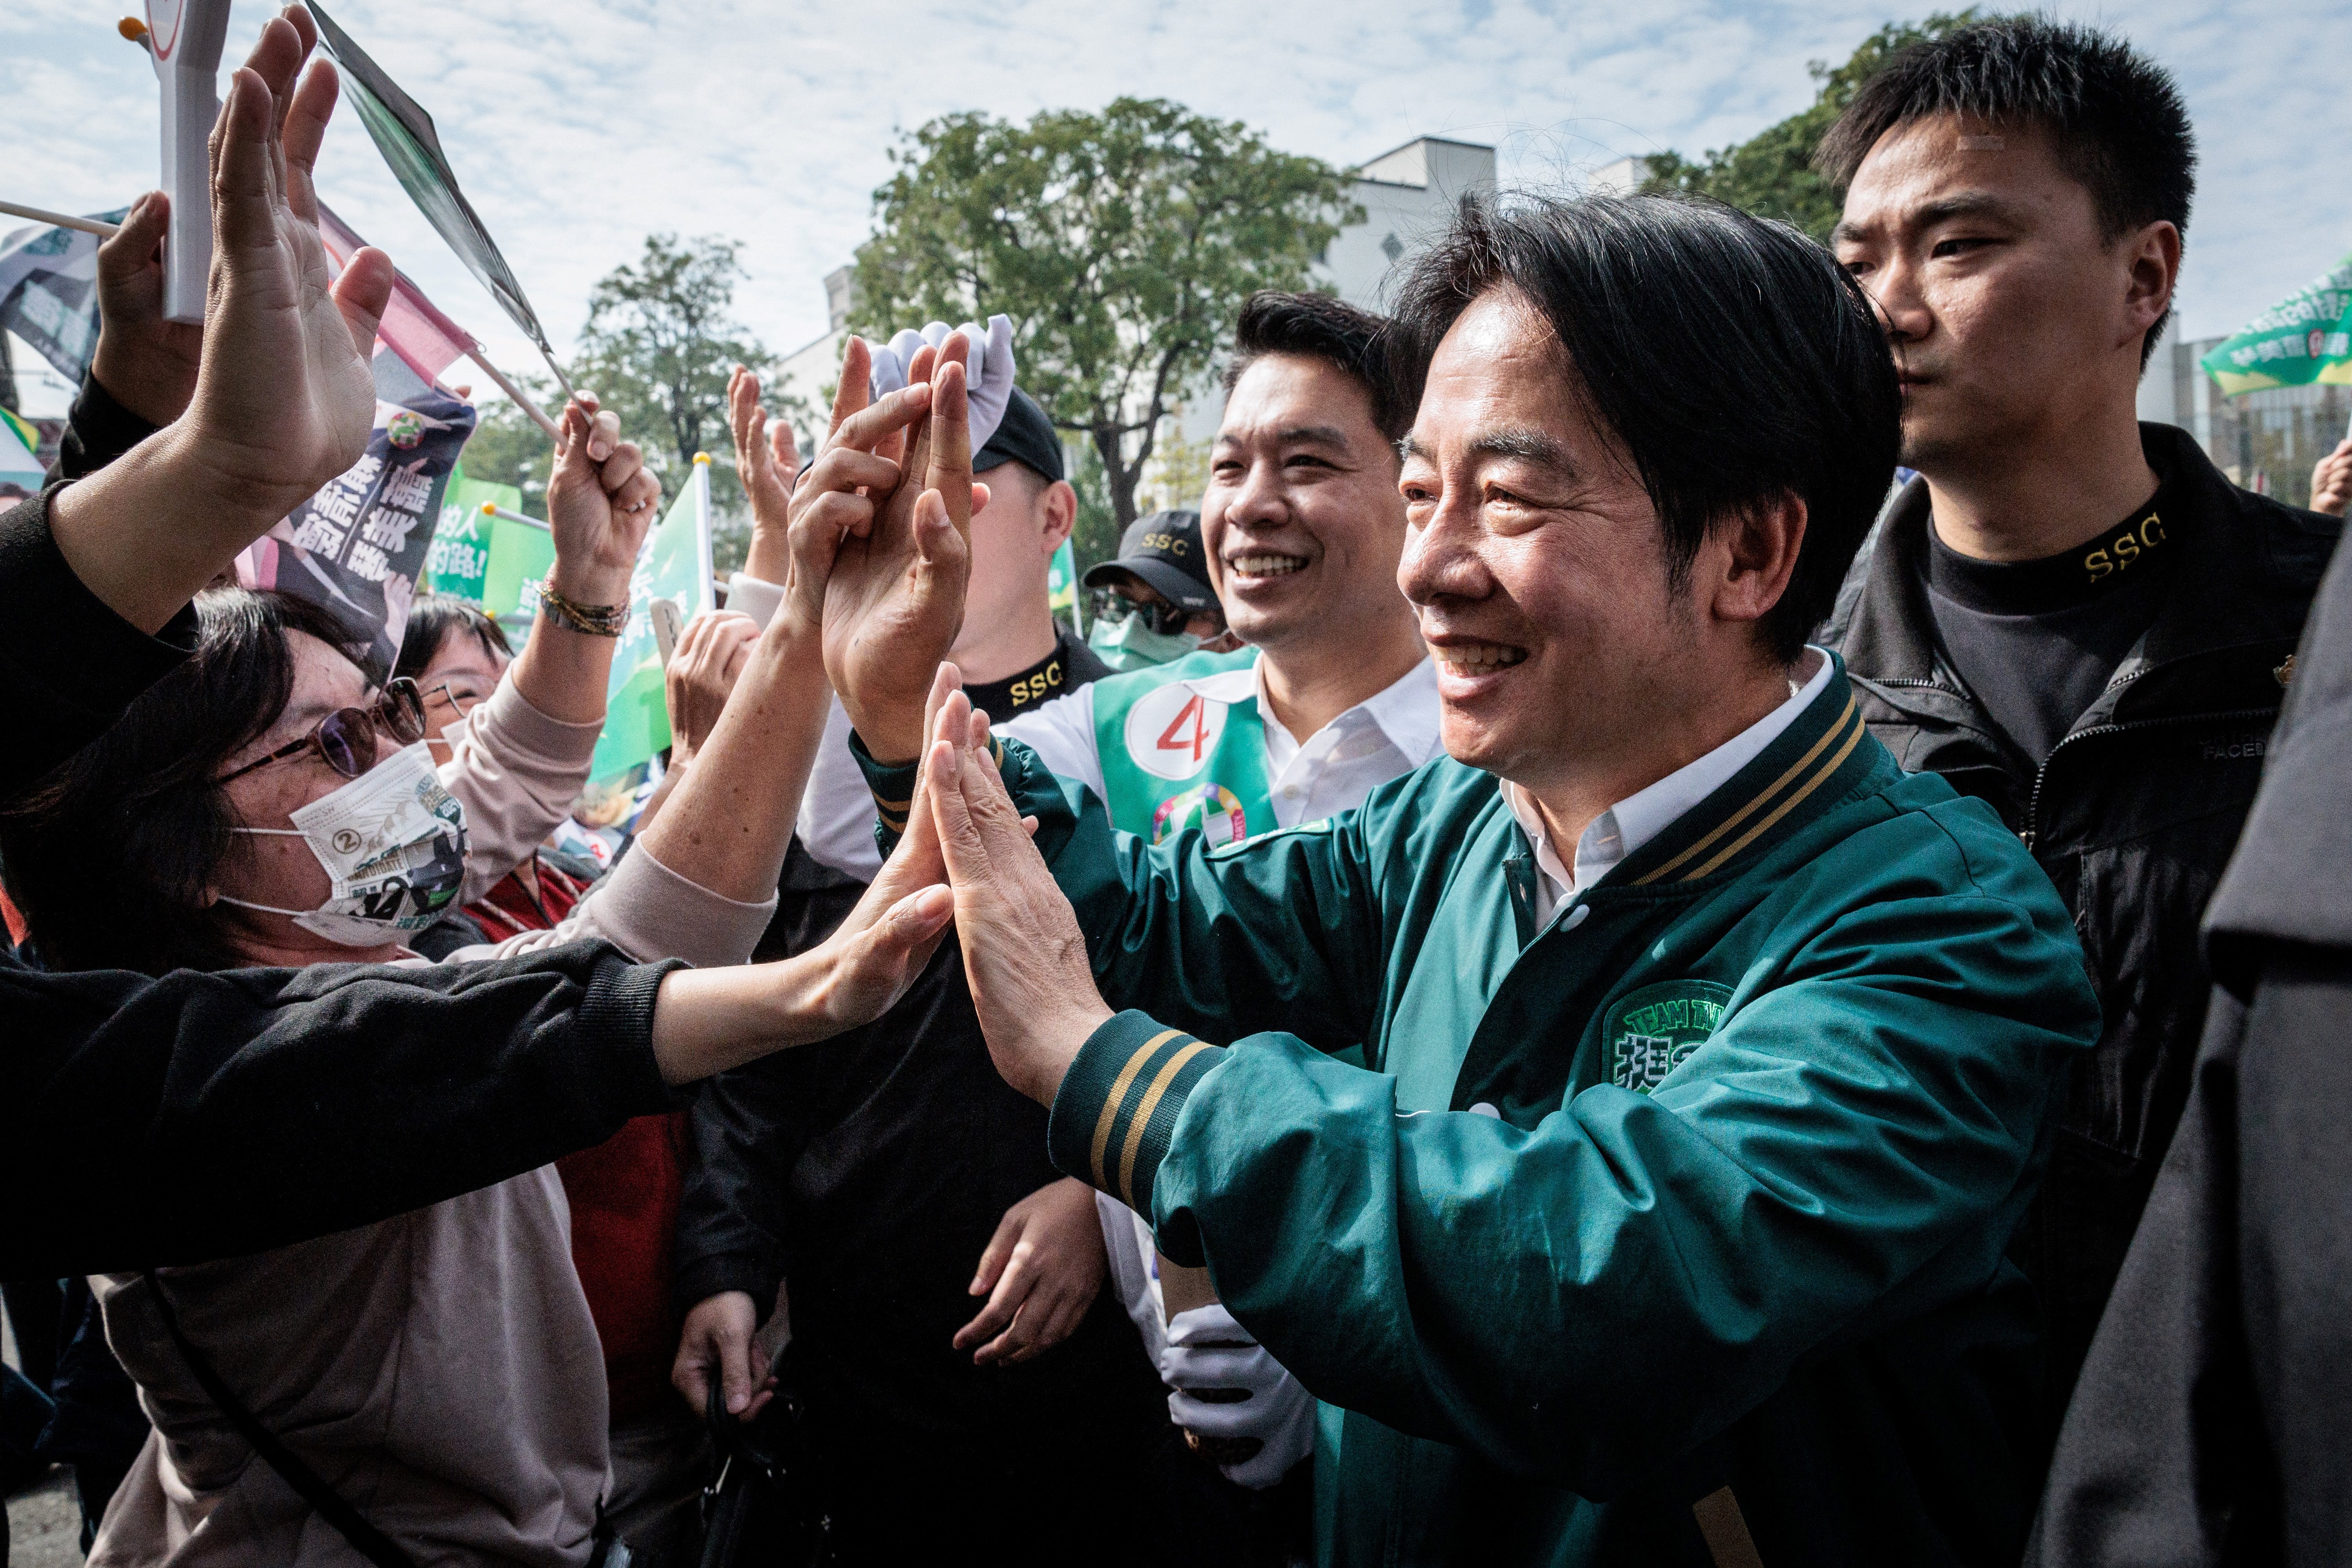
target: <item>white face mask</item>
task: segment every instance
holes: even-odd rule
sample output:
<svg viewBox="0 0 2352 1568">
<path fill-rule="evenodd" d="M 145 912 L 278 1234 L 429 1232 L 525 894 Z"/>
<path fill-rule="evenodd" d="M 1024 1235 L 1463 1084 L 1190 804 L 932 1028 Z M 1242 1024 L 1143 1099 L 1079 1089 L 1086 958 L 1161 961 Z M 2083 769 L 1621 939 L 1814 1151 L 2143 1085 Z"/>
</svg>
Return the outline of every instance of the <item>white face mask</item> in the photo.
<svg viewBox="0 0 2352 1568">
<path fill-rule="evenodd" d="M 434 923 L 457 897 L 464 879 L 467 837 L 462 806 L 440 784 L 425 742 L 420 742 L 386 757 L 360 777 L 291 813 L 291 829 L 238 827 L 238 833 L 303 837 L 331 879 L 330 898 L 315 910 L 291 910 L 222 896 L 220 902 L 288 916 L 306 930 L 341 945 L 373 948 Z"/>
</svg>

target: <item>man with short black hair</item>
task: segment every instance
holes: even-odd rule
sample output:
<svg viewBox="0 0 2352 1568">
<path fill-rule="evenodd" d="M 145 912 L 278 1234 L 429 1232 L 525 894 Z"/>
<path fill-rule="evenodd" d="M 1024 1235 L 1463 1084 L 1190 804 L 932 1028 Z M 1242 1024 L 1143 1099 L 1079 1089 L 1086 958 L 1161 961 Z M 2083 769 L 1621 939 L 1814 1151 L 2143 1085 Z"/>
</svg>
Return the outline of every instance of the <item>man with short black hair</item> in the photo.
<svg viewBox="0 0 2352 1568">
<path fill-rule="evenodd" d="M 1398 310 L 1412 421 L 1399 483 L 1410 529 L 1397 577 L 1437 662 L 1444 756 L 1339 814 L 1228 842 L 1192 830 L 1150 844 L 976 720 L 940 668 L 935 725 L 904 714 L 906 666 L 945 648 L 953 621 L 917 581 L 846 551 L 832 568 L 826 652 L 878 802 L 907 801 L 899 875 L 946 869 L 971 990 L 999 1070 L 1045 1104 L 1056 1165 L 1132 1205 L 1176 1263 L 1208 1267 L 1232 1316 L 1317 1395 L 1316 1548 L 1324 1563 L 1609 1565 L 2012 1563 L 2040 1477 L 2021 1442 L 2035 1360 L 2031 1295 L 2003 1251 L 2037 1176 L 2057 1086 L 2098 1025 L 2074 937 L 2048 880 L 1990 812 L 1932 776 L 1906 775 L 1866 732 L 1834 658 L 1805 647 L 1891 477 L 1899 422 L 1895 374 L 1865 300 L 1823 253 L 1790 229 L 1728 210 L 1649 196 L 1471 211 L 1415 271 Z"/>
<path fill-rule="evenodd" d="M 1934 772 L 1993 805 L 2055 880 L 2081 931 L 2106 1020 L 2097 1053 L 2074 1074 L 2043 1195 L 2019 1236 L 2018 1255 L 2042 1294 L 2052 1337 L 2047 1412 L 2053 1423 L 2072 1384 L 2180 1112 L 2210 990 L 2196 923 L 2244 822 L 2309 601 L 2341 525 L 2233 489 L 2183 430 L 2136 422 L 2135 387 L 2169 311 L 2193 191 L 2194 142 L 2177 89 L 2163 70 L 2108 34 L 2039 17 L 1987 21 L 1902 52 L 1867 83 L 1822 143 L 1818 165 L 1846 194 L 1835 249 L 1878 308 L 1903 380 L 1903 462 L 1920 471 L 1886 514 L 1873 554 L 1856 565 L 1838 639 L 1872 730 L 1906 768 Z"/>
</svg>

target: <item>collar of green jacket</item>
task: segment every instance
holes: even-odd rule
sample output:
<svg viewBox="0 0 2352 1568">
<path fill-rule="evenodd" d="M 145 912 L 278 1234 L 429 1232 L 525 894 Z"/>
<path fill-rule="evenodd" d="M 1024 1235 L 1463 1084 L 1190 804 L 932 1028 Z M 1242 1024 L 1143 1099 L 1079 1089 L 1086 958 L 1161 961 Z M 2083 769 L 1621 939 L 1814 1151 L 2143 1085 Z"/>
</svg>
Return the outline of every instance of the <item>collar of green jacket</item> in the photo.
<svg viewBox="0 0 2352 1568">
<path fill-rule="evenodd" d="M 2142 424 L 2141 439 L 2148 462 L 2179 497 L 2182 557 L 2154 622 L 2076 728 L 2275 703 L 2281 689 L 2274 670 L 2294 646 L 2312 588 L 2341 530 L 2341 521 L 2292 508 L 2231 485 L 2186 431 L 2168 425 Z M 1858 556 L 1822 639 L 1840 649 L 1854 679 L 1898 711 L 1993 736 L 1993 729 L 1938 648 L 1925 583 L 1930 497 L 1921 477 L 1898 494 Z"/>
</svg>

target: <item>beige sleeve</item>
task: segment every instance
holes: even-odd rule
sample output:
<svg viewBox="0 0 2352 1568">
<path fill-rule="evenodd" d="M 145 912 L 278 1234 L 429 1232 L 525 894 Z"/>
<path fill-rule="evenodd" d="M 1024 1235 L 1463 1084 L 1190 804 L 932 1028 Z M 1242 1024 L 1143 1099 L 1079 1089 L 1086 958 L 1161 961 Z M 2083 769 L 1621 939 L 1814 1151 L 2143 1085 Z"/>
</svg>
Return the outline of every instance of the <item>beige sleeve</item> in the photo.
<svg viewBox="0 0 2352 1568">
<path fill-rule="evenodd" d="M 597 938 L 609 942 L 635 963 L 677 957 L 700 968 L 746 963 L 778 907 L 775 895 L 757 903 L 741 903 L 709 890 L 665 867 L 640 840 L 552 931 L 525 931 L 502 942 L 465 947 L 450 954 L 447 962 L 467 962 L 512 956 L 577 940 Z"/>
<path fill-rule="evenodd" d="M 452 759 L 438 770 L 442 784 L 463 805 L 467 829 L 467 865 L 458 904 L 476 901 L 523 860 L 568 813 L 585 784 L 602 722 L 580 724 L 555 720 L 538 710 L 515 689 L 510 668 L 491 694 L 458 725 L 451 727 Z"/>
</svg>

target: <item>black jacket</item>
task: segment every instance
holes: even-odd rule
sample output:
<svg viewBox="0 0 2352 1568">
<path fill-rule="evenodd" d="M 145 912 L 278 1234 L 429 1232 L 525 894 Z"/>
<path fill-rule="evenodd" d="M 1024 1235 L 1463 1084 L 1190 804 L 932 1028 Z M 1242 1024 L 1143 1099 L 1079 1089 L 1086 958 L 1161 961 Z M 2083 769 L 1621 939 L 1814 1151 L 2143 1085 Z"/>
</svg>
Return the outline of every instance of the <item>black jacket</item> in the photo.
<svg viewBox="0 0 2352 1568">
<path fill-rule="evenodd" d="M 2030 1563 L 2053 1565 L 2343 1564 L 2352 1555 L 2352 559 L 2332 567 L 2302 652 L 2260 796 L 2207 918 L 2205 938 L 2217 984 L 2186 1110 L 2094 1344 L 2063 1427 Z"/>
<path fill-rule="evenodd" d="M 2062 1409 L 2181 1111 L 2210 988 L 2196 931 L 2261 780 L 2262 762 L 2310 601 L 2341 527 L 2340 521 L 2289 508 L 2232 487 L 2182 430 L 2142 425 L 2149 463 L 2179 490 L 2186 515 L 2166 519 L 2184 548 L 2156 619 L 2102 694 L 2037 769 L 1997 731 L 1939 649 L 1924 582 L 1929 500 L 1922 479 L 1896 499 L 1854 575 L 1863 587 L 1825 633 L 1843 654 L 1871 731 L 1907 770 L 1938 772 L 1961 792 L 1985 798 L 2026 842 L 2072 908 L 2106 1022 L 2094 1057 L 2074 1070 L 2041 1197 L 2016 1241 L 2018 1258 L 2042 1292 L 2050 1338 L 2050 1415 Z"/>
<path fill-rule="evenodd" d="M 952 935 L 906 997 L 877 1023 L 725 1073 L 701 1086 L 690 1117 L 690 1149 L 678 1221 L 677 1298 L 685 1308 L 722 1290 L 744 1289 L 764 1307 L 786 1279 L 799 1387 L 824 1446 L 845 1467 L 943 1484 L 963 1477 L 1047 1515 L 1064 1515 L 1119 1480 L 1168 1430 L 1164 1392 L 1113 1291 L 1105 1289 L 1071 1339 L 1024 1364 L 981 1368 L 950 1338 L 983 1304 L 966 1290 L 1004 1210 L 1060 1176 L 1046 1153 L 1046 1110 L 1005 1085 L 988 1055 Z M 864 886 L 820 868 L 794 843 L 785 868 L 779 914 L 757 956 L 800 952 L 823 940 L 858 900 Z M 1098 659 L 1066 636 L 1062 654 L 1078 681 L 1105 672 Z"/>
</svg>

